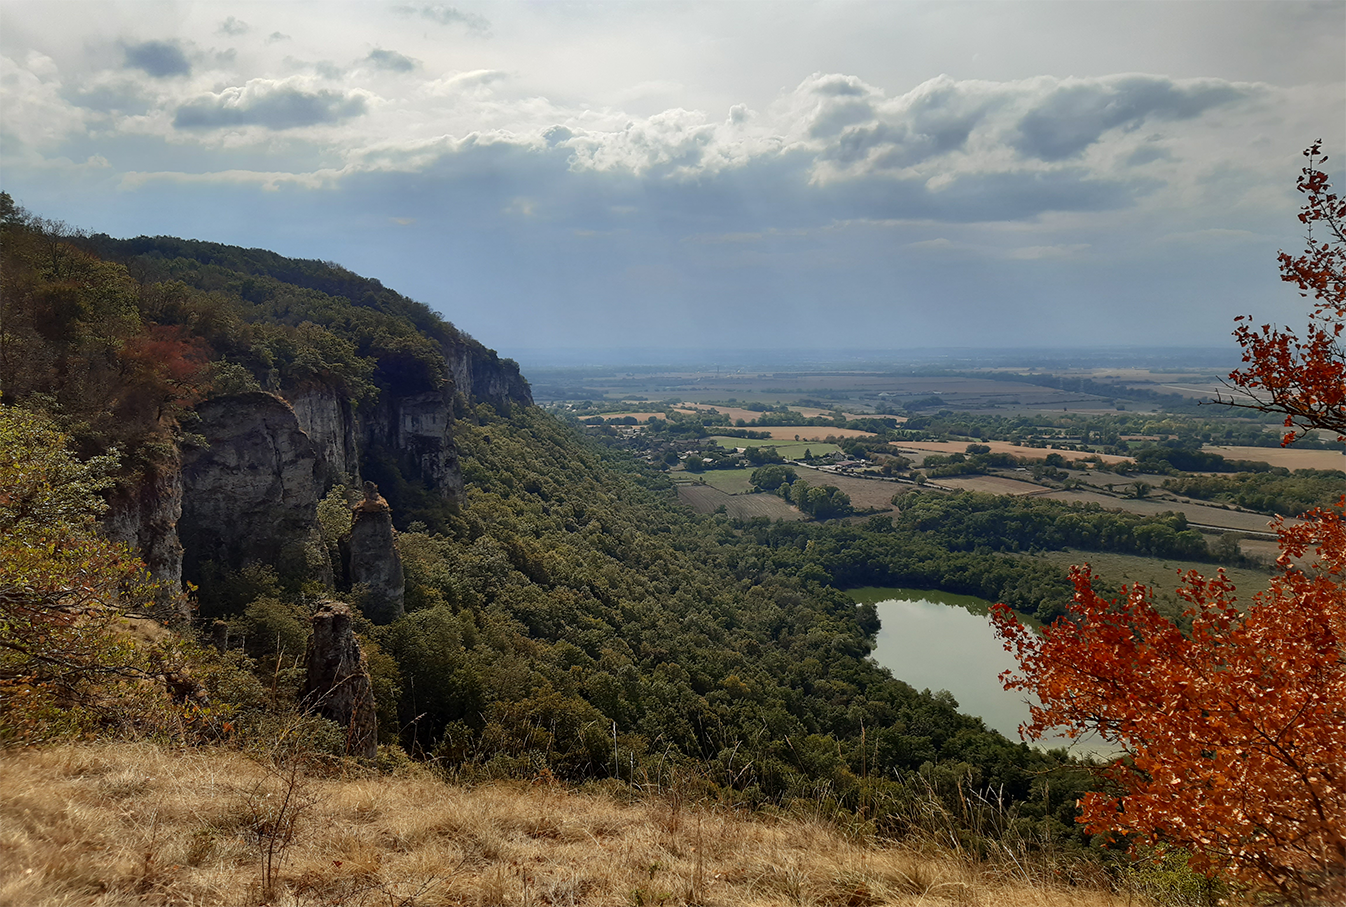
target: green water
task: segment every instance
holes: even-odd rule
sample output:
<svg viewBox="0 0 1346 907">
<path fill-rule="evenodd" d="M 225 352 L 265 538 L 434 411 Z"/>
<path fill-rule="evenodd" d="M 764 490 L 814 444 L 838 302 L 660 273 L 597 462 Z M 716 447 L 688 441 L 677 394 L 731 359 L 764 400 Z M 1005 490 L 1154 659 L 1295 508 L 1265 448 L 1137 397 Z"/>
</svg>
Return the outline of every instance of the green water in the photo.
<svg viewBox="0 0 1346 907">
<path fill-rule="evenodd" d="M 1005 692 L 998 679 L 1001 672 L 1018 669 L 1015 661 L 996 638 L 987 619 L 990 603 L 975 597 L 929 590 L 867 587 L 848 591 L 857 602 L 875 604 L 881 624 L 872 658 L 915 689 L 948 690 L 958 702 L 960 711 L 983 718 L 984 723 L 1015 741 L 1020 739 L 1017 726 L 1028 721 L 1028 707 L 1021 692 Z M 1110 751 L 1110 747 L 1094 743 L 1077 743 L 1071 748 L 1080 755 Z M 1051 738 L 1037 744 L 1053 747 L 1070 745 L 1064 738 Z"/>
</svg>

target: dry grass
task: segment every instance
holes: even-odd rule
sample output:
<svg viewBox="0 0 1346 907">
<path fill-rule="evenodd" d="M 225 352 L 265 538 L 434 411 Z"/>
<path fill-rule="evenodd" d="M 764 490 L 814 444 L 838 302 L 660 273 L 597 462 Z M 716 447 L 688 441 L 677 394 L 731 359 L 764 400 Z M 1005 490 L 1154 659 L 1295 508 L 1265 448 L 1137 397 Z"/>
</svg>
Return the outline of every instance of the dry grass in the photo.
<svg viewBox="0 0 1346 907">
<path fill-rule="evenodd" d="M 1292 470 L 1308 468 L 1326 470 L 1346 470 L 1346 458 L 1341 451 L 1294 448 L 1272 448 L 1237 446 L 1206 446 L 1204 450 L 1220 454 L 1228 459 L 1237 459 L 1263 462 L 1273 466 L 1282 466 Z"/>
<path fill-rule="evenodd" d="M 948 454 L 955 453 L 964 453 L 969 444 L 977 443 L 990 448 L 992 453 L 1006 453 L 1025 460 L 1045 460 L 1048 455 L 1056 453 L 1068 460 L 1083 459 L 1089 457 L 1097 457 L 1103 462 L 1111 464 L 1131 461 L 1130 457 L 1098 453 L 1017 446 L 1010 442 L 992 440 L 983 442 L 951 441 L 894 441 L 889 443 L 903 453 L 913 455 L 913 459 L 919 463 L 923 454 L 932 453 Z"/>
<path fill-rule="evenodd" d="M 944 852 L 875 845 L 844 837 L 833 826 L 805 820 L 756 820 L 655 795 L 629 804 L 548 784 L 455 787 L 422 775 L 394 778 L 361 775 L 359 770 L 289 776 L 233 752 L 179 751 L 123 743 L 7 751 L 0 761 L 0 905 L 238 904 L 315 905 L 733 905 L 966 905 L 970 907 L 1110 907 L 1144 902 L 1099 890 L 1029 882 L 1026 870 L 974 864 Z M 276 853 L 273 890 L 264 891 L 260 854 L 277 829 L 277 805 L 287 793 L 296 808 L 293 839 Z"/>
</svg>

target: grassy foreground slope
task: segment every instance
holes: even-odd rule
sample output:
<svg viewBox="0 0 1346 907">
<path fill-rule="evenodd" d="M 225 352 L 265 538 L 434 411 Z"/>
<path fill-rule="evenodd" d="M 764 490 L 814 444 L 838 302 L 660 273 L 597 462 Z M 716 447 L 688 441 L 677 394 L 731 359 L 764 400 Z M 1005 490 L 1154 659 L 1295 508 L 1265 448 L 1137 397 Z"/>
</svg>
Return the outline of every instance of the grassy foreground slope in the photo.
<svg viewBox="0 0 1346 907">
<path fill-rule="evenodd" d="M 77 904 L 100 907 L 129 904 L 439 905 L 712 904 L 734 907 L 798 904 L 1015 907 L 1141 907 L 1152 902 L 1133 891 L 1111 893 L 1087 879 L 1068 879 L 1053 860 L 1010 848 L 983 860 L 937 839 L 946 819 L 929 814 L 925 833 L 900 846 L 873 842 L 806 815 L 769 819 L 687 803 L 673 790 L 620 799 L 598 790 L 577 792 L 549 783 L 449 786 L 414 768 L 392 778 L 353 767 L 291 774 L 238 754 L 215 749 L 179 751 L 144 744 L 110 744 L 0 751 L 0 905 Z"/>
</svg>

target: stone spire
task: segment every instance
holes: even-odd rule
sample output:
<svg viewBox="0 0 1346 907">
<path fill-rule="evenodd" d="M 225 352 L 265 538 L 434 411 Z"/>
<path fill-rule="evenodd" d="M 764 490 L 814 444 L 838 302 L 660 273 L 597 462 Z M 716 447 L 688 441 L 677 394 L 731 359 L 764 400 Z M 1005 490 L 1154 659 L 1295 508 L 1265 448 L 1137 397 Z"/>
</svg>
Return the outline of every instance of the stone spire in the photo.
<svg viewBox="0 0 1346 907">
<path fill-rule="evenodd" d="M 366 660 L 354 635 L 350 607 L 340 602 L 322 601 L 312 617 L 312 631 L 306 653 L 306 678 L 303 701 L 309 709 L 347 729 L 347 754 L 372 760 L 376 755 L 377 735 L 376 707 Z"/>
<path fill-rule="evenodd" d="M 353 522 L 350 540 L 350 577 L 353 589 L 363 586 L 362 611 L 373 623 L 387 624 L 404 614 L 404 576 L 388 503 L 378 492 L 377 486 L 371 482 L 364 482 L 364 499 L 353 507 Z"/>
</svg>

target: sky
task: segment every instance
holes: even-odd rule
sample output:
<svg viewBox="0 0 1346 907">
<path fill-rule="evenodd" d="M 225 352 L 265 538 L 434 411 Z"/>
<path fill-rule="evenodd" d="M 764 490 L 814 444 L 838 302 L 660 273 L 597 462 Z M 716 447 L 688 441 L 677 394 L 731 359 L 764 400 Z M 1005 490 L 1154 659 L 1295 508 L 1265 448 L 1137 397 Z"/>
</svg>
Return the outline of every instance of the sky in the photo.
<svg viewBox="0 0 1346 907">
<path fill-rule="evenodd" d="M 871 349 L 1229 345 L 1234 316 L 1301 325 L 1306 304 L 1277 278 L 1276 251 L 1302 249 L 1295 182 L 1307 145 L 1322 138 L 1337 186 L 1346 184 L 1346 1 L 948 2 L 422 2 L 0 2 L 0 186 L 32 213 L 111 236 L 177 235 L 335 262 L 426 303 L 503 355 L 600 348 Z"/>
</svg>

